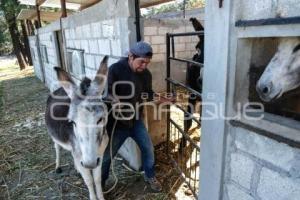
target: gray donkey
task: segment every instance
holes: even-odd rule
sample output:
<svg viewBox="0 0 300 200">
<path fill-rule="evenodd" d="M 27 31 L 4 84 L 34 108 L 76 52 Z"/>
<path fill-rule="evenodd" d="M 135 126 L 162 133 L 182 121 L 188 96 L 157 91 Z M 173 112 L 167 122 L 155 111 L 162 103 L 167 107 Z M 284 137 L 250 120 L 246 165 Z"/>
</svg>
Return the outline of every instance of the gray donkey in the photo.
<svg viewBox="0 0 300 200">
<path fill-rule="evenodd" d="M 61 171 L 60 166 L 60 147 L 72 152 L 75 167 L 79 172 L 83 178 L 85 183 L 88 187 L 90 199 L 104 199 L 101 184 L 101 169 L 102 157 L 109 140 L 106 130 L 108 111 L 106 106 L 103 101 L 102 96 L 105 87 L 108 68 L 107 63 L 108 58 L 106 55 L 102 61 L 95 77 L 92 81 L 86 77 L 81 83 L 80 87 L 76 86 L 69 75 L 63 70 L 57 67 L 55 68 L 59 82 L 62 87 L 53 92 L 49 97 L 47 101 L 47 106 L 45 116 L 46 125 L 49 133 L 54 143 L 56 151 L 56 172 Z"/>
</svg>

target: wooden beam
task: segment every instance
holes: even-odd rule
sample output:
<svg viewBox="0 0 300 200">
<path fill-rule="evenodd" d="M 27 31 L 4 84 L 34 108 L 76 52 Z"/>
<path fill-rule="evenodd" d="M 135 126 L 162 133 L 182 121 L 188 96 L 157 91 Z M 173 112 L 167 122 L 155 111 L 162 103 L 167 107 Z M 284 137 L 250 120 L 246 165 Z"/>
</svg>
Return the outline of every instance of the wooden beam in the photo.
<svg viewBox="0 0 300 200">
<path fill-rule="evenodd" d="M 140 3 L 140 8 L 145 8 L 156 5 L 168 2 L 175 1 L 173 0 L 162 0 L 154 2 L 146 2 L 146 0 L 142 1 Z"/>
<path fill-rule="evenodd" d="M 87 8 L 92 6 L 95 5 L 95 4 L 100 2 L 102 0 L 95 0 L 91 1 L 89 3 L 85 4 L 81 4 L 79 11 L 80 9 L 80 11 Z"/>
<path fill-rule="evenodd" d="M 60 0 L 61 4 L 61 11 L 62 13 L 61 18 L 63 18 L 67 17 L 66 6 L 66 0 Z"/>
<path fill-rule="evenodd" d="M 36 5 L 37 5 L 41 6 L 46 0 L 36 0 Z"/>
</svg>

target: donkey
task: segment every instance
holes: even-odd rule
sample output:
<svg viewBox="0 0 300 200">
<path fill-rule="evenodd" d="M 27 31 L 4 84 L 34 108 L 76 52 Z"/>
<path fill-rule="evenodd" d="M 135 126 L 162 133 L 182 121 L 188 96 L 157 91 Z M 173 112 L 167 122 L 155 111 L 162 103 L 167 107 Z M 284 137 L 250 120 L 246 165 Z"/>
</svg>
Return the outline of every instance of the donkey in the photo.
<svg viewBox="0 0 300 200">
<path fill-rule="evenodd" d="M 294 38 L 283 38 L 279 40 L 278 50 L 277 51 L 269 63 L 258 81 L 256 85 L 256 89 L 258 94 L 263 101 L 268 102 L 280 98 L 283 94 L 300 86 L 300 37 Z"/>
<path fill-rule="evenodd" d="M 102 157 L 109 140 L 106 130 L 107 117 L 108 113 L 107 109 L 103 101 L 102 96 L 105 87 L 108 68 L 107 66 L 108 56 L 105 56 L 102 61 L 95 77 L 92 81 L 88 78 L 84 78 L 79 87 L 76 86 L 69 75 L 63 70 L 57 67 L 55 68 L 59 82 L 62 87 L 54 91 L 48 98 L 45 119 L 48 132 L 54 142 L 56 153 L 56 172 L 60 173 L 60 149 L 61 147 L 71 152 L 74 160 L 74 165 L 81 175 L 89 191 L 89 198 L 93 200 L 104 200 L 101 184 L 101 169 Z"/>
<path fill-rule="evenodd" d="M 186 84 L 193 89 L 199 92 L 201 92 L 202 88 L 203 68 L 198 65 L 188 63 L 187 66 L 186 80 Z M 190 116 L 188 115 L 193 114 L 194 110 L 197 101 L 201 101 L 201 97 L 197 97 L 197 96 L 193 94 L 189 94 L 187 110 L 187 113 L 184 114 L 184 132 L 188 132 L 192 125 L 192 120 Z M 199 35 L 199 41 L 195 47 L 197 52 L 193 57 L 192 60 L 202 64 L 204 63 L 204 35 Z M 197 31 L 204 31 L 204 28 L 199 21 L 195 18 L 190 18 L 190 20 L 196 32 Z M 180 142 L 180 146 L 179 149 L 181 153 L 183 149 L 186 145 L 186 138 L 185 140 L 184 136 Z"/>
</svg>

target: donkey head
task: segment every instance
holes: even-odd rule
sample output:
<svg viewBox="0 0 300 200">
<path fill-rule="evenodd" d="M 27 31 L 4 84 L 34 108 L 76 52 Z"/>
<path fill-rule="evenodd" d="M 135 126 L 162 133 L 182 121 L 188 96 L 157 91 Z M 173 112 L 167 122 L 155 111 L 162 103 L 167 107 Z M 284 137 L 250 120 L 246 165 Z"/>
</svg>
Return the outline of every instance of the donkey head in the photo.
<svg viewBox="0 0 300 200">
<path fill-rule="evenodd" d="M 108 110 L 102 99 L 102 94 L 105 88 L 107 73 L 107 62 L 108 58 L 106 55 L 102 61 L 95 77 L 92 81 L 86 77 L 81 83 L 79 88 L 76 86 L 68 74 L 60 68 L 56 68 L 58 79 L 60 84 L 64 89 L 70 99 L 68 118 L 69 122 L 72 123 L 75 137 L 76 137 L 74 146 L 75 156 L 80 158 L 81 165 L 87 168 L 94 168 L 98 166 L 108 142 L 108 138 L 105 127 L 107 122 Z"/>
<path fill-rule="evenodd" d="M 283 93 L 294 89 L 300 86 L 300 38 L 284 38 L 279 40 L 280 42 L 277 51 L 273 57 L 260 78 L 257 83 L 256 89 L 261 99 L 267 102 L 277 98 L 281 97 Z"/>
</svg>

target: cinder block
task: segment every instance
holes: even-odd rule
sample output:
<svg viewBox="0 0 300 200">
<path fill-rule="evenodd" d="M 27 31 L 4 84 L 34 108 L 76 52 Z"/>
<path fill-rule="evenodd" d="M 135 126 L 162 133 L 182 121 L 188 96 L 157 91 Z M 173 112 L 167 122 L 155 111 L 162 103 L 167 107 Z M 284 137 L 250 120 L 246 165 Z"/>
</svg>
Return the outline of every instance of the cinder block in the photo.
<svg viewBox="0 0 300 200">
<path fill-rule="evenodd" d="M 92 81 L 94 79 L 96 74 L 96 70 L 94 69 L 92 69 L 88 67 L 86 67 L 85 70 L 85 76 L 91 79 Z"/>
<path fill-rule="evenodd" d="M 74 40 L 74 44 L 76 49 L 81 49 L 81 44 L 80 40 Z"/>
<path fill-rule="evenodd" d="M 262 199 L 291 200 L 298 200 L 300 196 L 300 183 L 299 179 L 293 179 L 289 177 L 278 174 L 278 173 L 266 168 L 263 168 L 261 173 L 260 180 L 258 186 L 257 192 L 259 197 Z"/>
<path fill-rule="evenodd" d="M 164 61 L 166 59 L 166 55 L 164 54 L 154 54 L 152 58 L 152 61 L 155 62 Z"/>
<path fill-rule="evenodd" d="M 70 38 L 70 33 L 69 29 L 65 29 L 64 32 L 66 41 L 67 40 Z"/>
<path fill-rule="evenodd" d="M 122 56 L 121 43 L 121 41 L 117 39 L 118 40 L 111 40 L 111 45 L 112 55 L 120 57 Z"/>
<path fill-rule="evenodd" d="M 144 30 L 144 35 L 149 36 L 154 36 L 158 35 L 157 28 L 158 27 L 145 27 Z"/>
<path fill-rule="evenodd" d="M 280 143 L 267 137 L 261 136 L 255 133 L 241 128 L 236 128 L 236 139 L 235 143 L 238 149 L 240 149 L 262 160 L 266 161 L 287 171 L 291 169 L 294 158 L 293 148 L 283 143 Z"/>
<path fill-rule="evenodd" d="M 82 30 L 82 26 L 79 26 L 75 28 L 75 37 L 78 39 L 82 39 L 82 34 L 83 36 Z"/>
<path fill-rule="evenodd" d="M 86 63 L 86 67 L 88 67 L 92 69 L 95 69 L 95 63 L 94 56 L 90 55 L 91 54 L 86 54 L 86 57 L 84 58 L 86 62 L 84 63 Z"/>
<path fill-rule="evenodd" d="M 166 39 L 164 38 L 166 37 L 160 36 L 151 36 L 151 43 L 154 44 L 164 44 Z"/>
<path fill-rule="evenodd" d="M 115 63 L 118 62 L 119 59 L 113 58 L 110 57 L 108 61 L 108 66 L 110 66 Z"/>
<path fill-rule="evenodd" d="M 76 36 L 75 31 L 75 30 L 76 29 L 72 28 L 69 30 L 70 32 L 69 31 L 70 35 L 70 39 L 75 39 L 75 34 Z"/>
<path fill-rule="evenodd" d="M 182 33 L 186 32 L 185 29 L 185 27 L 183 26 L 181 27 L 179 27 L 173 30 L 173 33 Z"/>
<path fill-rule="evenodd" d="M 168 33 L 171 33 L 172 32 L 171 29 L 164 27 L 159 27 L 158 30 L 158 34 L 164 36 Z"/>
<path fill-rule="evenodd" d="M 159 53 L 166 53 L 166 45 L 164 44 L 160 45 L 159 46 Z"/>
<path fill-rule="evenodd" d="M 227 192 L 228 194 L 229 200 L 255 200 L 252 196 L 242 190 L 238 188 L 232 184 L 227 184 L 229 185 L 226 185 Z"/>
<path fill-rule="evenodd" d="M 85 52 L 86 53 L 90 53 L 89 50 L 89 45 L 88 40 L 81 40 L 81 50 L 82 48 Z"/>
<path fill-rule="evenodd" d="M 250 190 L 251 179 L 253 171 L 255 165 L 253 161 L 249 158 L 242 155 L 240 154 L 234 153 L 232 155 L 231 153 L 230 170 L 231 173 L 230 178 L 245 188 Z"/>
<path fill-rule="evenodd" d="M 113 37 L 114 33 L 114 27 L 112 21 L 113 20 L 108 20 L 110 21 L 106 21 L 102 22 L 102 29 L 103 37 L 108 38 L 109 38 Z"/>
<path fill-rule="evenodd" d="M 97 71 L 99 67 L 102 60 L 104 56 L 94 56 L 95 62 L 95 68 Z"/>
<path fill-rule="evenodd" d="M 74 40 L 67 40 L 66 43 L 67 47 L 70 48 L 75 48 Z"/>
<path fill-rule="evenodd" d="M 98 42 L 98 46 L 99 50 L 98 52 L 103 55 L 110 55 L 111 53 L 110 41 L 107 39 L 99 39 Z"/>
<path fill-rule="evenodd" d="M 159 45 L 151 45 L 153 50 L 153 53 L 159 53 Z"/>
<path fill-rule="evenodd" d="M 151 37 L 149 36 L 144 36 L 144 41 L 150 43 L 151 43 Z"/>
<path fill-rule="evenodd" d="M 179 44 L 181 43 L 177 44 L 175 44 L 175 51 L 185 51 L 186 50 L 185 45 L 184 43 Z"/>
<path fill-rule="evenodd" d="M 98 43 L 97 40 L 91 39 L 87 42 L 89 42 L 89 49 L 90 51 L 88 52 L 96 54 L 99 53 Z"/>
<path fill-rule="evenodd" d="M 91 33 L 93 38 L 101 38 L 102 36 L 101 23 L 99 22 L 95 22 L 97 23 L 92 23 L 91 25 L 91 29 L 92 33 Z"/>
<path fill-rule="evenodd" d="M 83 33 L 82 37 L 85 38 L 91 38 L 91 29 L 90 24 L 85 24 L 87 25 L 82 26 L 82 33 Z"/>
</svg>

